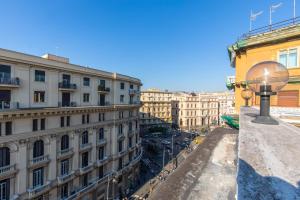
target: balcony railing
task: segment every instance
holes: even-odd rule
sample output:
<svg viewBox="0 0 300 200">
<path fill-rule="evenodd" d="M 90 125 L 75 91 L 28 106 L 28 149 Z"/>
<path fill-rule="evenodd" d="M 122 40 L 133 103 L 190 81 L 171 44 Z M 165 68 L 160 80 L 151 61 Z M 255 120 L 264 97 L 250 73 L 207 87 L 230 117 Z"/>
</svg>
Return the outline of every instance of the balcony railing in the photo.
<svg viewBox="0 0 300 200">
<path fill-rule="evenodd" d="M 7 85 L 11 86 L 16 87 L 20 86 L 20 80 L 19 78 L 15 78 L 1 77 L 0 80 L 0 86 Z"/>
<path fill-rule="evenodd" d="M 63 175 L 62 175 L 58 177 L 57 178 L 58 184 L 61 184 L 66 182 L 70 180 L 75 177 L 75 171 L 72 171 L 67 174 Z"/>
<path fill-rule="evenodd" d="M 103 85 L 99 85 L 98 88 L 98 92 L 109 93 L 110 92 L 110 88 L 102 86 Z"/>
<path fill-rule="evenodd" d="M 28 194 L 29 198 L 33 198 L 40 194 L 45 192 L 51 188 L 51 182 L 49 181 L 43 185 L 35 187 L 36 188 L 31 188 L 27 190 L 28 192 Z"/>
<path fill-rule="evenodd" d="M 14 109 L 19 109 L 19 102 L 2 101 L 0 101 L 0 102 L 0 109 L 1 111 L 5 110 Z"/>
<path fill-rule="evenodd" d="M 88 165 L 86 166 L 81 166 L 79 170 L 80 171 L 80 175 L 81 174 L 85 173 L 93 169 L 93 163 L 88 163 Z"/>
<path fill-rule="evenodd" d="M 67 149 L 61 150 L 57 152 L 57 156 L 60 157 L 58 158 L 70 155 L 74 153 L 73 150 L 73 148 L 69 148 Z"/>
<path fill-rule="evenodd" d="M 86 143 L 82 144 L 81 142 L 80 146 L 80 150 L 85 150 L 91 148 L 92 148 L 92 143 Z"/>
<path fill-rule="evenodd" d="M 108 156 L 104 156 L 103 158 L 96 161 L 96 166 L 98 167 L 102 165 L 108 161 Z"/>
<path fill-rule="evenodd" d="M 129 95 L 135 95 L 139 93 L 139 91 L 134 89 L 129 89 Z"/>
<path fill-rule="evenodd" d="M 75 102 L 68 102 L 63 104 L 62 102 L 58 102 L 58 107 L 77 107 L 77 103 Z"/>
<path fill-rule="evenodd" d="M 99 100 L 98 105 L 99 106 L 110 106 L 111 105 L 110 102 L 106 101 L 107 102 L 100 102 Z"/>
<path fill-rule="evenodd" d="M 6 174 L 12 173 L 16 171 L 16 166 L 14 163 L 13 165 L 9 165 L 1 167 L 0 168 L 0 176 Z"/>
<path fill-rule="evenodd" d="M 103 145 L 107 143 L 107 140 L 104 138 L 100 139 L 98 139 L 97 144 L 99 146 Z"/>
<path fill-rule="evenodd" d="M 73 90 L 77 89 L 77 85 L 73 83 L 71 83 L 59 82 L 59 85 L 58 86 L 60 89 Z"/>
<path fill-rule="evenodd" d="M 37 157 L 36 157 L 31 160 L 30 163 L 32 165 L 33 165 L 46 162 L 51 161 L 49 159 L 49 155 L 45 155 Z"/>
</svg>

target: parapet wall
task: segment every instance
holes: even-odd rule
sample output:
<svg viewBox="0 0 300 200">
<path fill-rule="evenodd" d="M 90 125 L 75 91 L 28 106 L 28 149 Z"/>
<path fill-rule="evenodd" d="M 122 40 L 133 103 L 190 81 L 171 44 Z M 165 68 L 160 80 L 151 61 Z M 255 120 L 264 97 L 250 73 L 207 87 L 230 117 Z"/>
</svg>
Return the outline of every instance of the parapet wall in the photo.
<svg viewBox="0 0 300 200">
<path fill-rule="evenodd" d="M 237 190 L 237 196 L 239 200 L 252 199 L 264 200 L 283 199 L 300 199 L 300 129 L 294 126 L 279 120 L 279 125 L 269 125 L 257 124 L 250 122 L 258 113 L 258 109 L 242 107 L 240 114 L 240 129 L 239 134 L 238 157 Z"/>
</svg>

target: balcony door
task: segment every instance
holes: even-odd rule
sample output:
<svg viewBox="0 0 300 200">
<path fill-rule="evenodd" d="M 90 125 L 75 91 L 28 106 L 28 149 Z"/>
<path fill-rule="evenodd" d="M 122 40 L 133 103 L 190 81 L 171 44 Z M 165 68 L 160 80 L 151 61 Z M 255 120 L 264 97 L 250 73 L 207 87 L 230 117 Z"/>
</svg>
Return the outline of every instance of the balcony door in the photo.
<svg viewBox="0 0 300 200">
<path fill-rule="evenodd" d="M 70 93 L 66 92 L 63 92 L 62 95 L 62 106 L 70 106 Z"/>
<path fill-rule="evenodd" d="M 10 192 L 10 181 L 9 179 L 5 179 L 7 180 L 0 181 L 0 200 L 9 200 Z"/>
<path fill-rule="evenodd" d="M 105 104 L 105 95 L 104 94 L 100 94 L 99 97 L 100 102 L 99 100 L 99 102 L 100 106 L 104 106 Z"/>
<path fill-rule="evenodd" d="M 71 78 L 70 75 L 66 74 L 63 74 L 62 79 L 63 77 L 63 84 L 65 85 L 69 85 L 71 81 L 70 82 Z"/>
<path fill-rule="evenodd" d="M 7 80 L 11 78 L 11 67 L 7 65 L 0 65 L 0 79 L 3 80 Z"/>
<path fill-rule="evenodd" d="M 10 108 L 11 96 L 11 91 L 9 90 L 0 90 L 0 109 L 6 109 Z"/>
</svg>

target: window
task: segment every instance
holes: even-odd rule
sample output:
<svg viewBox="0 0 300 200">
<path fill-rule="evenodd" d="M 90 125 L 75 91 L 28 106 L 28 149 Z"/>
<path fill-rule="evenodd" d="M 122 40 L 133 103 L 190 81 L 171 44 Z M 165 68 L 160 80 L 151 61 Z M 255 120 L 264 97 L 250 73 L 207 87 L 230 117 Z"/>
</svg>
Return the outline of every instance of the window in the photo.
<svg viewBox="0 0 300 200">
<path fill-rule="evenodd" d="M 129 161 L 132 161 L 133 156 L 133 152 L 130 152 L 129 155 Z"/>
<path fill-rule="evenodd" d="M 298 55 L 297 50 L 295 47 L 294 49 L 284 50 L 279 52 L 279 62 L 288 68 L 293 68 L 298 67 Z"/>
<path fill-rule="evenodd" d="M 69 128 L 70 124 L 70 116 L 67 116 L 67 121 L 66 126 L 68 126 Z"/>
<path fill-rule="evenodd" d="M 104 158 L 104 147 L 100 147 L 99 150 L 99 160 L 103 160 Z"/>
<path fill-rule="evenodd" d="M 100 85 L 99 83 L 100 87 L 105 88 L 105 84 L 106 86 L 105 81 L 106 80 L 100 80 Z"/>
<path fill-rule="evenodd" d="M 83 80 L 83 85 L 86 86 L 90 86 L 90 78 L 86 77 L 84 77 Z"/>
<path fill-rule="evenodd" d="M 2 123 L 0 123 L 0 136 L 2 136 Z"/>
<path fill-rule="evenodd" d="M 99 169 L 98 174 L 99 172 L 99 176 L 98 176 L 100 180 L 101 177 L 102 179 L 104 175 L 104 171 L 103 166 L 100 166 Z"/>
<path fill-rule="evenodd" d="M 45 71 L 37 70 L 35 70 L 35 81 L 41 82 L 45 82 Z"/>
<path fill-rule="evenodd" d="M 42 118 L 40 121 L 40 128 L 41 130 L 45 130 L 45 118 Z"/>
<path fill-rule="evenodd" d="M 124 95 L 120 95 L 120 102 L 123 103 L 124 101 Z"/>
<path fill-rule="evenodd" d="M 33 170 L 33 188 L 35 188 L 39 186 L 42 186 L 43 184 L 44 174 L 44 170 L 43 168 L 40 168 Z"/>
<path fill-rule="evenodd" d="M 123 165 L 123 160 L 124 159 L 120 158 L 119 159 L 118 165 L 119 169 L 122 169 Z"/>
<path fill-rule="evenodd" d="M 118 152 L 121 152 L 123 149 L 123 141 L 119 141 L 118 144 Z"/>
<path fill-rule="evenodd" d="M 85 119 L 85 115 L 82 115 L 82 124 L 85 124 L 86 123 Z"/>
<path fill-rule="evenodd" d="M 45 91 L 34 91 L 34 102 L 37 103 L 41 103 L 45 102 Z"/>
<path fill-rule="evenodd" d="M 83 175 L 82 180 L 82 186 L 84 187 L 88 186 L 88 174 L 84 174 L 86 175 Z"/>
<path fill-rule="evenodd" d="M 5 122 L 5 134 L 7 135 L 11 135 L 12 133 L 12 122 Z"/>
<path fill-rule="evenodd" d="M 100 128 L 99 131 L 99 140 L 103 140 L 104 138 L 104 128 Z"/>
<path fill-rule="evenodd" d="M 65 175 L 69 174 L 69 160 L 67 159 L 63 160 L 61 162 L 61 174 L 62 176 Z"/>
<path fill-rule="evenodd" d="M 124 90 L 125 88 L 125 84 L 126 83 L 122 82 L 120 84 L 120 89 Z"/>
<path fill-rule="evenodd" d="M 66 199 L 68 196 L 68 183 L 65 183 L 65 184 L 61 186 L 61 199 Z"/>
<path fill-rule="evenodd" d="M 69 136 L 67 135 L 63 135 L 61 139 L 61 150 L 64 150 L 69 149 Z"/>
<path fill-rule="evenodd" d="M 133 116 L 133 112 L 131 111 L 129 111 L 129 117 L 132 117 Z"/>
<path fill-rule="evenodd" d="M 42 140 L 38 140 L 34 142 L 33 149 L 33 158 L 36 158 L 44 155 L 44 142 Z"/>
<path fill-rule="evenodd" d="M 99 113 L 99 121 L 105 121 L 105 113 Z"/>
<path fill-rule="evenodd" d="M 132 137 L 130 137 L 129 140 L 128 147 L 131 148 L 132 146 Z"/>
<path fill-rule="evenodd" d="M 61 117 L 60 120 L 60 126 L 63 127 L 64 127 L 64 117 Z"/>
<path fill-rule="evenodd" d="M 88 152 L 84 152 L 83 154 L 82 152 L 82 167 L 84 167 L 88 166 L 88 155 L 89 157 Z"/>
<path fill-rule="evenodd" d="M 122 111 L 120 111 L 119 114 L 119 119 L 123 119 L 124 116 Z"/>
<path fill-rule="evenodd" d="M 10 179 L 8 179 L 0 181 L 0 199 L 3 200 L 9 200 L 10 198 Z"/>
<path fill-rule="evenodd" d="M 9 166 L 10 164 L 10 151 L 8 147 L 1 147 L 0 150 L 0 167 L 2 167 Z"/>
<path fill-rule="evenodd" d="M 129 122 L 128 127 L 129 131 L 132 131 L 132 122 Z"/>
<path fill-rule="evenodd" d="M 37 131 L 38 129 L 38 119 L 33 119 L 32 130 L 33 131 Z"/>
<path fill-rule="evenodd" d="M 123 134 L 123 125 L 121 123 L 118 127 L 118 133 L 119 135 Z"/>
<path fill-rule="evenodd" d="M 87 121 L 88 124 L 90 121 L 90 115 L 88 114 L 86 115 Z"/>
<path fill-rule="evenodd" d="M 130 89 L 134 89 L 134 88 L 133 84 L 130 84 Z"/>
<path fill-rule="evenodd" d="M 88 93 L 84 93 L 83 96 L 83 102 L 89 102 L 89 98 L 90 94 Z"/>
<path fill-rule="evenodd" d="M 135 124 L 135 128 L 138 129 L 138 121 L 136 119 Z"/>
<path fill-rule="evenodd" d="M 88 132 L 86 131 L 82 133 L 82 144 L 87 144 L 88 142 Z"/>
</svg>

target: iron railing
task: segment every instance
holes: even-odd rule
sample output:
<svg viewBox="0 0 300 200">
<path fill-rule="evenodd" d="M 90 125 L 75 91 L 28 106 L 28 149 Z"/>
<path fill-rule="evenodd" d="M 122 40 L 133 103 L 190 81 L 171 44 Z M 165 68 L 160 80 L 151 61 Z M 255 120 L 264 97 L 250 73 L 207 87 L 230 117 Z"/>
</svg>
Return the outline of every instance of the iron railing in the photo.
<svg viewBox="0 0 300 200">
<path fill-rule="evenodd" d="M 77 89 L 77 85 L 73 83 L 59 82 L 59 88 L 66 89 Z"/>
<path fill-rule="evenodd" d="M 20 85 L 20 80 L 17 76 L 17 78 L 4 77 L 1 77 L 0 80 L 0 84 L 9 85 Z"/>
<path fill-rule="evenodd" d="M 252 36 L 259 34 L 261 34 L 269 32 L 282 28 L 286 27 L 300 24 L 300 17 L 295 17 L 297 18 L 294 18 L 286 20 L 279 22 L 266 26 L 258 28 L 252 30 L 247 33 L 243 34 L 240 38 L 241 39 L 246 39 Z"/>
</svg>

